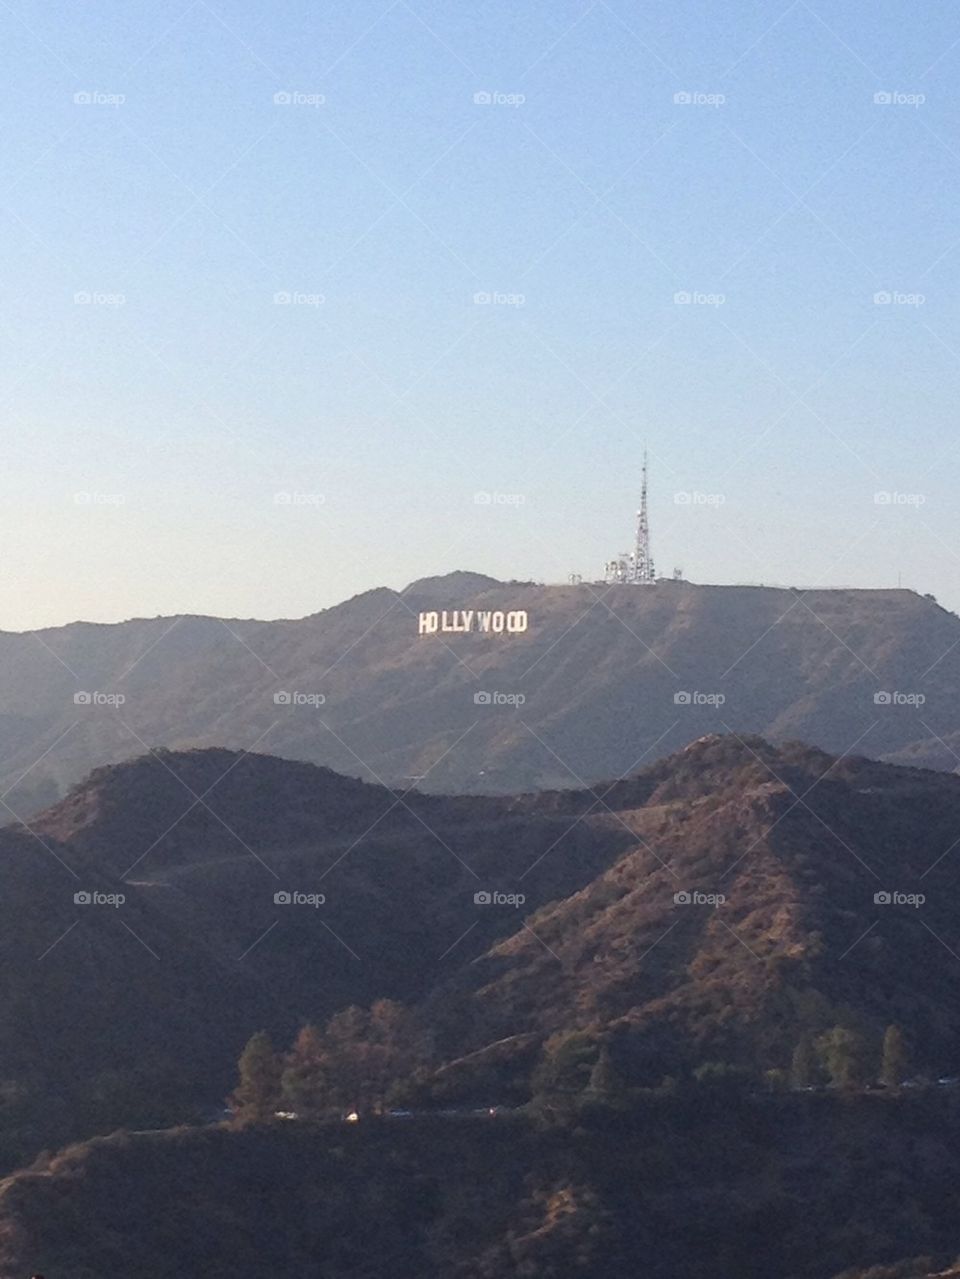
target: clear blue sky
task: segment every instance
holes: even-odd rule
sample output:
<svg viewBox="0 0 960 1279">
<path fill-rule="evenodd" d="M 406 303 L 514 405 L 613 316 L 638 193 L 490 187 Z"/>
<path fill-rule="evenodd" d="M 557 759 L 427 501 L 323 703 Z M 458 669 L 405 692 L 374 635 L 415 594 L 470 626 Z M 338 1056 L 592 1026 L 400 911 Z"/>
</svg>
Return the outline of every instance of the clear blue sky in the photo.
<svg viewBox="0 0 960 1279">
<path fill-rule="evenodd" d="M 959 608 L 957 514 L 960 275 L 960 13 L 952 6 L 884 0 L 650 0 L 532 0 L 288 3 L 12 0 L 0 6 L 2 305 L 0 392 L 7 442 L 0 484 L 2 628 L 190 611 L 246 616 L 300 616 L 366 588 L 460 568 L 548 580 L 593 573 L 630 541 L 642 445 L 651 450 L 653 547 L 661 571 L 680 563 L 693 580 L 882 585 L 903 581 Z M 726 300 L 675 304 L 679 291 Z M 477 492 L 523 499 L 478 504 Z"/>
</svg>

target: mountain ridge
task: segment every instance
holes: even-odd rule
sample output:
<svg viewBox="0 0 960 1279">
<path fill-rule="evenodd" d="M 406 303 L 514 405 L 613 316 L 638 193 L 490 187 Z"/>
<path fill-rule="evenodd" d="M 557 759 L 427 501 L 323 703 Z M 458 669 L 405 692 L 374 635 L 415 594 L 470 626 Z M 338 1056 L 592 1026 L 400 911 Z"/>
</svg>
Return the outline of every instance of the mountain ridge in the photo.
<svg viewBox="0 0 960 1279">
<path fill-rule="evenodd" d="M 731 730 L 811 741 L 836 754 L 852 748 L 876 757 L 953 770 L 960 762 L 960 738 L 949 709 L 960 695 L 960 620 L 928 599 L 905 590 L 792 592 L 784 589 L 661 582 L 655 587 L 502 583 L 480 574 L 458 573 L 419 580 L 400 593 L 379 587 L 302 619 L 265 621 L 188 616 L 107 624 L 77 623 L 36 633 L 0 633 L 0 792 L 12 813 L 26 818 L 46 808 L 95 767 L 141 754 L 149 747 L 261 750 L 402 788 L 412 785 L 437 793 L 501 793 L 580 786 L 635 770 L 643 761 L 665 756 L 706 732 Z M 526 611 L 528 627 L 518 634 L 419 633 L 418 613 L 444 610 Z"/>
</svg>

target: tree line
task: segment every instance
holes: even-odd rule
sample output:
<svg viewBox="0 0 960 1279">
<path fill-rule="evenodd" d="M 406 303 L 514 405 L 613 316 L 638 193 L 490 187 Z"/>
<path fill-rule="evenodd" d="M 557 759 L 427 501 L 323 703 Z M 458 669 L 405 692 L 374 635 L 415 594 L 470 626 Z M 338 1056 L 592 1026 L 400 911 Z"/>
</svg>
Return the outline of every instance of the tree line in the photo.
<svg viewBox="0 0 960 1279">
<path fill-rule="evenodd" d="M 315 1119 L 351 1111 L 370 1114 L 404 1102 L 415 1091 L 430 1104 L 433 1045 L 408 1008 L 385 998 L 364 1009 L 352 1006 L 334 1015 L 325 1026 L 303 1026 L 288 1052 L 277 1051 L 265 1031 L 254 1034 L 239 1057 L 239 1081 L 228 1102 L 238 1122 L 265 1122 L 284 1112 Z M 881 1038 L 843 1024 L 816 1035 L 806 1033 L 796 1042 L 789 1068 L 759 1072 L 725 1062 L 705 1061 L 687 1074 L 665 1077 L 655 1089 L 636 1087 L 609 1037 L 582 1030 L 560 1031 L 547 1039 L 529 1079 L 530 1109 L 534 1115 L 564 1117 L 590 1104 L 623 1107 L 633 1098 L 670 1094 L 689 1087 L 705 1092 L 806 1090 L 827 1086 L 849 1091 L 879 1085 L 895 1089 L 908 1082 L 914 1069 L 912 1050 L 900 1025 L 888 1025 Z"/>
</svg>

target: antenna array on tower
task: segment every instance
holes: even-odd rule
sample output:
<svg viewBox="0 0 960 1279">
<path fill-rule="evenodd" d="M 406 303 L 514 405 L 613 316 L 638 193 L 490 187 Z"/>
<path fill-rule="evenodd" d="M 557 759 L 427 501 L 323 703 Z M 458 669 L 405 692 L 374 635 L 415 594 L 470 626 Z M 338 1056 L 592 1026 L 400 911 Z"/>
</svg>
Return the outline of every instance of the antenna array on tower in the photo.
<svg viewBox="0 0 960 1279">
<path fill-rule="evenodd" d="M 647 454 L 644 450 L 643 458 L 640 508 L 637 513 L 635 545 L 632 553 L 625 552 L 606 563 L 604 577 L 608 584 L 620 583 L 642 585 L 651 585 L 656 583 L 655 568 L 650 549 L 650 537 L 647 500 Z"/>
</svg>

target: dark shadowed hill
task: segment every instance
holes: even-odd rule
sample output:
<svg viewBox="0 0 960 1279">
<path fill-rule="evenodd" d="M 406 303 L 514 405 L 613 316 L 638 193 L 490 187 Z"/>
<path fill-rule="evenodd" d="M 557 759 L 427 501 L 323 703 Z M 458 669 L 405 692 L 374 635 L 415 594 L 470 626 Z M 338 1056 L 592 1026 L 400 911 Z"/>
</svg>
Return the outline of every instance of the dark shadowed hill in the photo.
<svg viewBox="0 0 960 1279">
<path fill-rule="evenodd" d="M 7 867 L 0 903 L 7 1017 L 0 1019 L 0 1051 L 10 1078 L 44 1093 L 71 1078 L 81 1089 L 113 1070 L 142 1102 L 148 1077 L 160 1077 L 179 1099 L 203 1103 L 222 1095 L 246 1035 L 262 1026 L 286 1043 L 299 1025 L 385 996 L 415 1008 L 435 1044 L 433 1062 L 451 1096 L 529 1095 L 529 1073 L 541 1045 L 560 1030 L 616 1041 L 623 1070 L 644 1085 L 708 1062 L 786 1069 L 798 1039 L 851 1020 L 875 1038 L 891 1021 L 903 1025 L 931 1070 L 955 1071 L 960 1063 L 960 891 L 957 874 L 960 777 L 729 735 L 707 737 L 611 787 L 500 798 L 430 796 L 389 791 L 308 765 L 217 750 L 150 756 L 99 771 L 54 809 L 0 836 Z M 107 904 L 73 898 L 76 892 L 107 894 Z"/>
<path fill-rule="evenodd" d="M 123 1126 L 146 1128 L 211 1113 L 232 1082 L 237 1054 L 251 1032 L 265 1027 L 284 1048 L 303 1024 L 385 998 L 406 1005 L 406 1025 L 421 1049 L 415 1074 L 388 1079 L 417 1109 L 484 1102 L 554 1104 L 546 1067 L 572 1042 L 592 1073 L 604 1061 L 631 1108 L 606 1120 L 585 1109 L 578 1139 L 515 1136 L 469 1140 L 468 1173 L 451 1176 L 461 1137 L 413 1122 L 409 1146 L 324 1139 L 217 1135 L 121 1138 L 87 1147 L 6 1184 L 0 1196 L 0 1260 L 77 1276 L 134 1265 L 126 1222 L 151 1239 L 137 1274 L 190 1273 L 192 1240 L 205 1237 L 229 1274 L 240 1250 L 257 1273 L 318 1257 L 330 1275 L 378 1275 L 387 1262 L 366 1240 L 375 1216 L 395 1274 L 566 1276 L 572 1248 L 586 1276 L 623 1272 L 631 1255 L 648 1257 L 647 1274 L 831 1279 L 845 1268 L 955 1254 L 954 1138 L 960 1067 L 960 777 L 730 734 L 707 736 L 611 786 L 504 797 L 449 797 L 388 790 L 305 764 L 216 749 L 152 755 L 100 770 L 29 826 L 1 830 L 0 1156 L 7 1171 L 66 1141 Z M 947 1084 L 889 1093 L 765 1092 L 770 1078 L 786 1080 L 799 1044 L 854 1034 L 871 1056 L 862 1079 L 877 1079 L 879 1042 L 890 1024 L 902 1028 L 916 1072 Z M 267 1188 L 287 1205 L 265 1219 L 248 1207 Z M 773 1219 L 765 1251 L 743 1250 L 752 1229 Z M 310 1225 L 299 1236 L 272 1227 L 287 1211 Z M 151 1187 L 156 1176 L 180 1195 L 161 1209 Z M 297 1191 L 264 1168 L 291 1167 Z M 56 1200 L 58 1230 L 43 1232 Z"/>
<path fill-rule="evenodd" d="M 113 1275 L 152 1279 L 261 1279 L 269 1275 L 364 1279 L 606 1279 L 615 1274 L 658 1279 L 829 1279 L 927 1279 L 958 1274 L 947 1262 L 956 1255 L 957 1106 L 947 1095 L 839 1098 L 823 1095 L 713 1101 L 693 1096 L 664 1100 L 628 1113 L 587 1115 L 574 1131 L 543 1132 L 521 1118 L 391 1121 L 325 1125 L 285 1124 L 237 1131 L 222 1127 L 115 1135 L 78 1146 L 0 1184 L 0 1279 L 19 1279 L 40 1269 L 48 1278 L 95 1279 Z"/>
<path fill-rule="evenodd" d="M 142 1124 L 204 1112 L 217 1105 L 232 1082 L 236 1057 L 252 1030 L 262 1026 L 284 1040 L 303 1022 L 385 996 L 411 1001 L 424 997 L 462 956 L 456 943 L 468 931 L 473 943 L 489 944 L 517 927 L 517 910 L 480 910 L 474 894 L 514 883 L 528 867 L 537 866 L 524 892 L 533 906 L 582 888 L 629 844 L 629 834 L 615 823 L 592 826 L 574 821 L 593 798 L 519 800 L 422 796 L 389 791 L 306 764 L 213 749 L 152 755 L 97 771 L 56 807 L 25 826 L 0 830 L 0 932 L 4 961 L 0 982 L 0 1163 L 44 1145 L 125 1122 Z"/>
<path fill-rule="evenodd" d="M 39 811 L 92 769 L 157 747 L 221 746 L 311 761 L 369 780 L 449 793 L 502 793 L 577 785 L 630 772 L 709 731 L 759 732 L 773 740 L 805 739 L 837 754 L 852 748 L 872 756 L 952 770 L 960 757 L 960 619 L 910 591 L 807 591 L 663 582 L 654 587 L 504 583 L 468 572 L 416 581 L 402 593 L 379 588 L 302 620 L 265 622 L 189 616 L 136 620 L 114 625 L 76 624 L 32 633 L 0 635 L 0 785 L 18 815 Z M 526 630 L 495 630 L 497 615 L 526 613 Z M 420 613 L 434 615 L 437 632 L 420 635 Z"/>
</svg>

